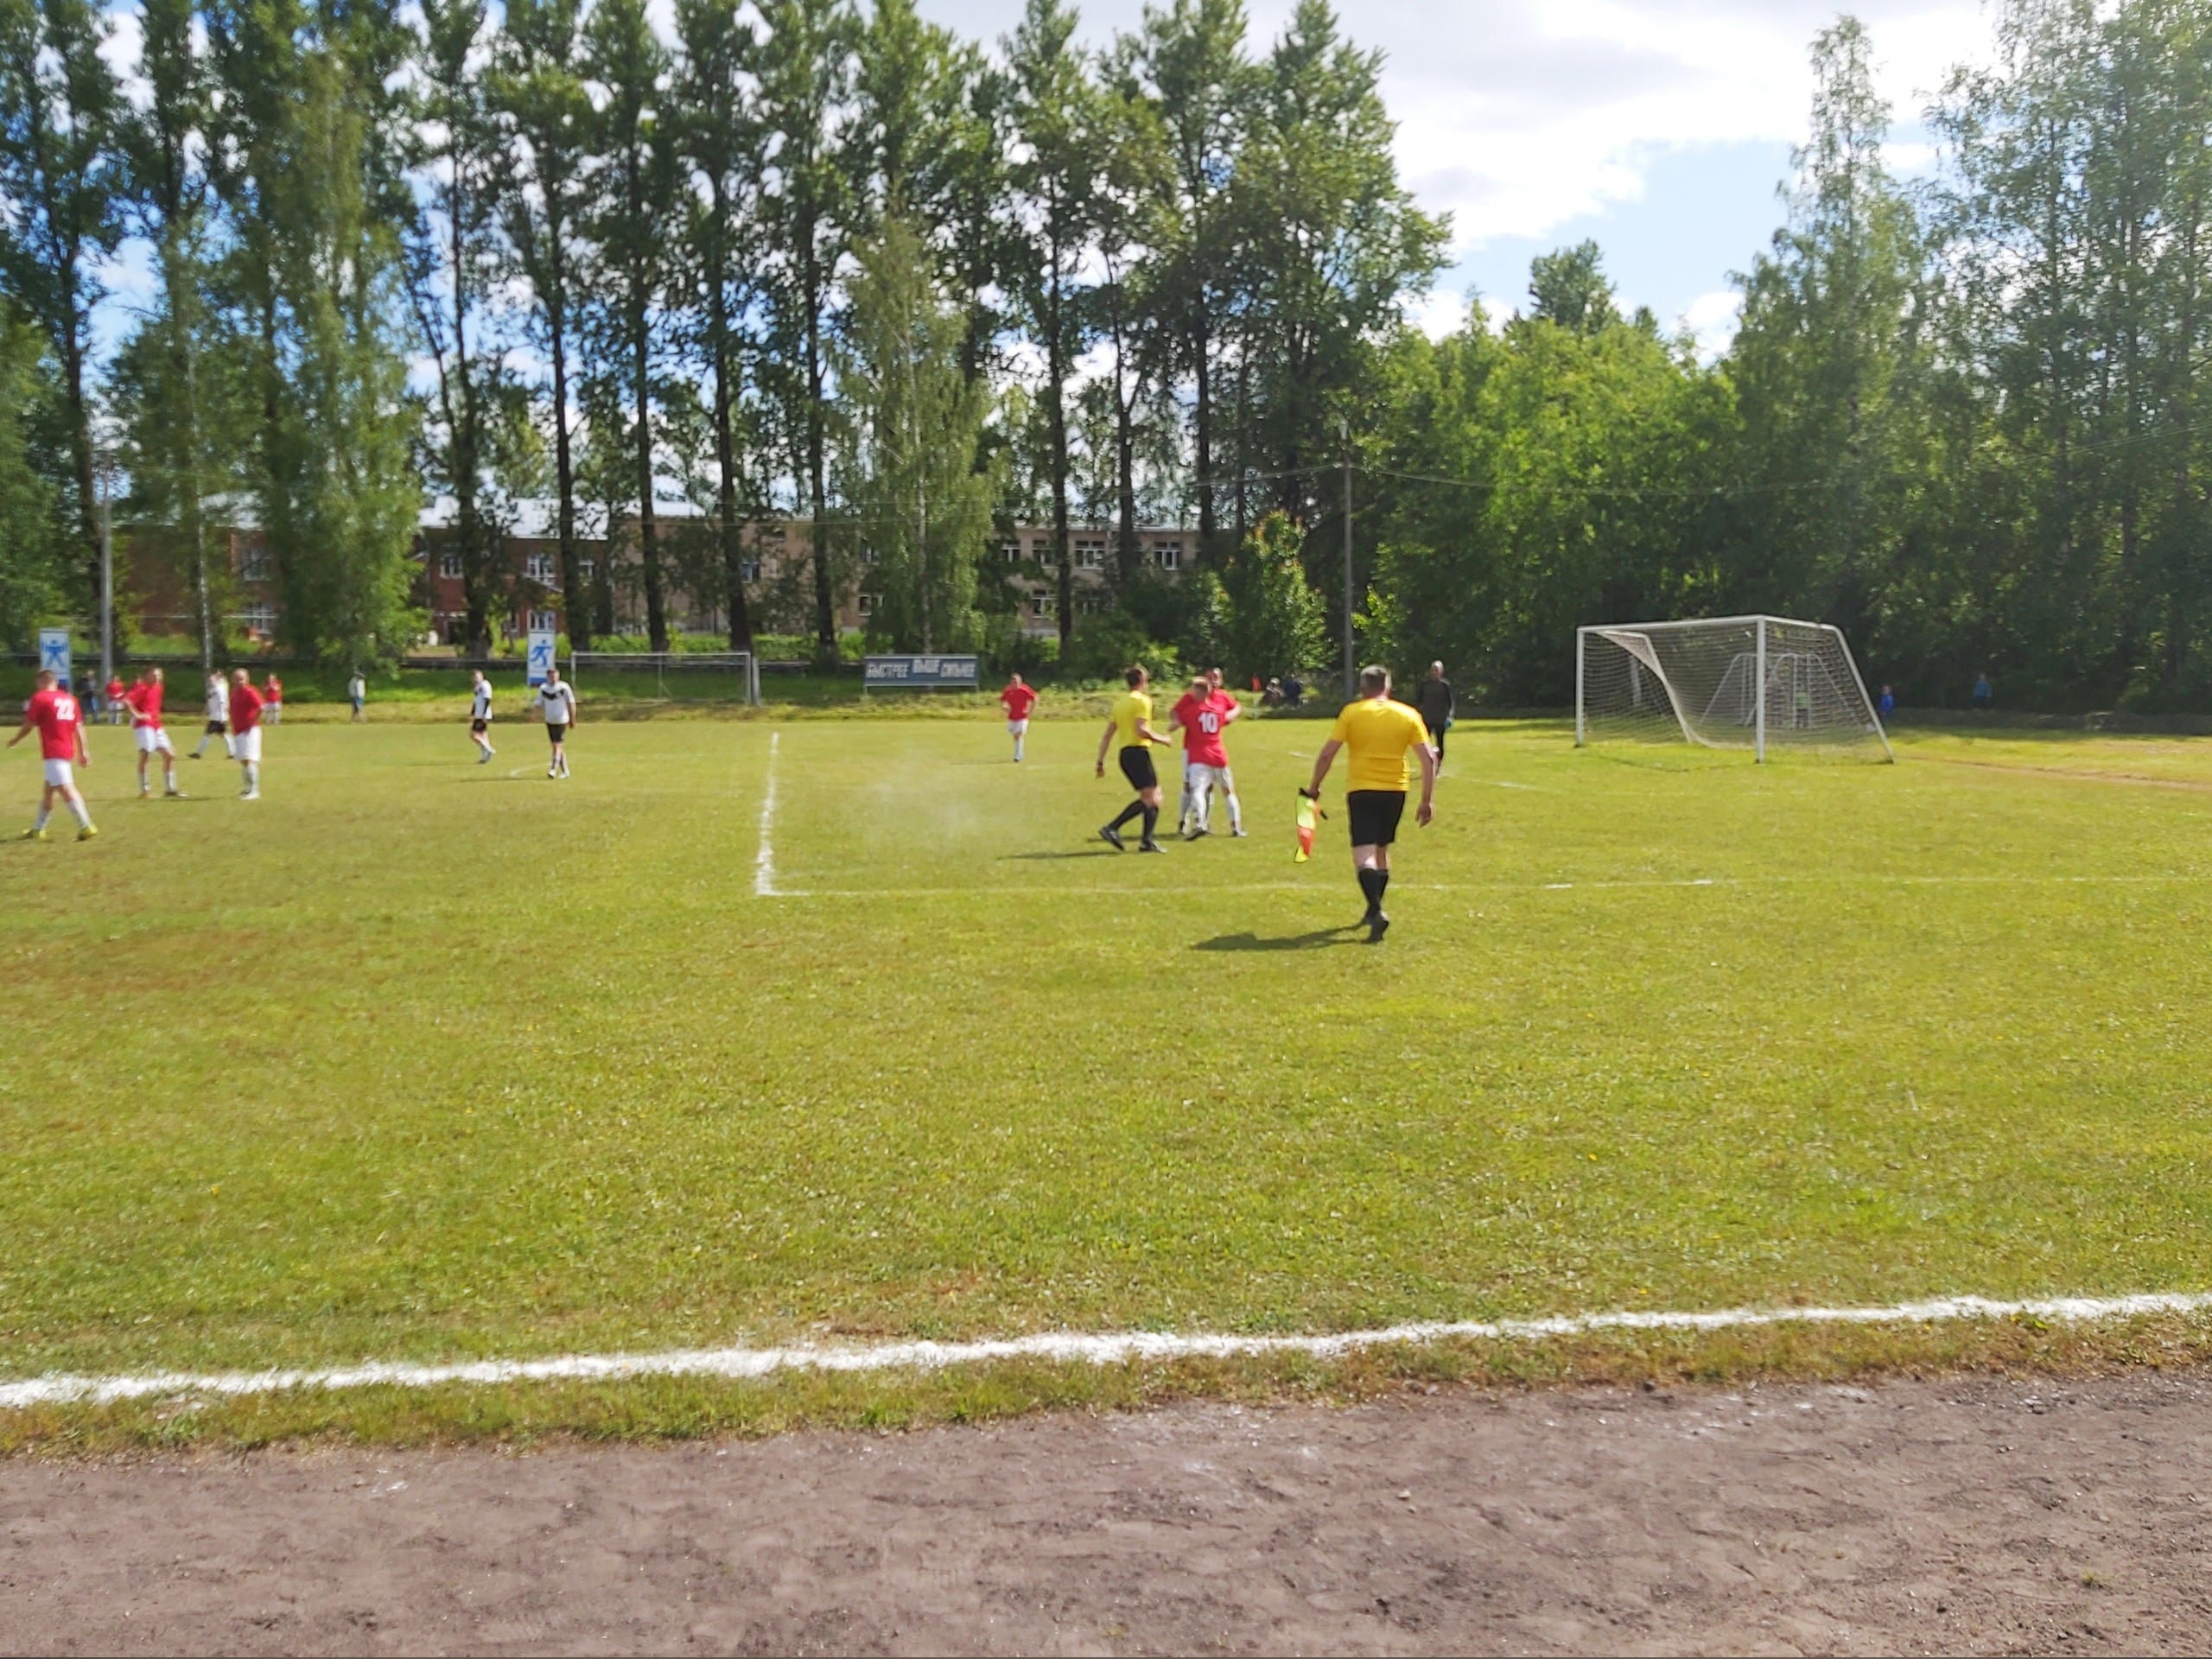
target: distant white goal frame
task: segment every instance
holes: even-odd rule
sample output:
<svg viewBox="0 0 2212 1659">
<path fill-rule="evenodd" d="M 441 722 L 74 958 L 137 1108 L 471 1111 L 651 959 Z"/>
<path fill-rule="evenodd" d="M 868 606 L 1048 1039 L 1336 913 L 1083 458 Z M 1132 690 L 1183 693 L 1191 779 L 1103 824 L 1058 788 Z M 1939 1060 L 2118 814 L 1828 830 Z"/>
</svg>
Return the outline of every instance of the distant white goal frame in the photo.
<svg viewBox="0 0 2212 1659">
<path fill-rule="evenodd" d="M 1684 741 L 1714 749 L 1750 747 L 1758 762 L 1764 763 L 1770 741 L 1854 741 L 1869 735 L 1879 741 L 1884 759 L 1894 763 L 1893 751 L 1845 636 L 1835 626 L 1756 613 L 1748 615 L 1585 626 L 1576 629 L 1576 745 L 1591 741 L 1592 645 L 1626 656 L 1638 708 L 1658 701 L 1637 684 L 1640 676 L 1648 676 Z M 1700 634 L 1715 641 L 1729 659 L 1716 677 L 1709 658 L 1697 677 L 1684 671 L 1692 642 Z M 1791 704 L 1780 731 L 1770 731 L 1777 691 L 1789 695 Z M 1749 744 L 1732 734 L 1742 730 Z"/>
<path fill-rule="evenodd" d="M 587 672 L 628 674 L 652 671 L 660 695 L 668 695 L 667 678 L 671 671 L 679 674 L 718 671 L 741 676 L 748 705 L 760 704 L 760 666 L 755 654 L 748 652 L 570 652 L 566 671 L 581 687 L 586 684 Z"/>
</svg>

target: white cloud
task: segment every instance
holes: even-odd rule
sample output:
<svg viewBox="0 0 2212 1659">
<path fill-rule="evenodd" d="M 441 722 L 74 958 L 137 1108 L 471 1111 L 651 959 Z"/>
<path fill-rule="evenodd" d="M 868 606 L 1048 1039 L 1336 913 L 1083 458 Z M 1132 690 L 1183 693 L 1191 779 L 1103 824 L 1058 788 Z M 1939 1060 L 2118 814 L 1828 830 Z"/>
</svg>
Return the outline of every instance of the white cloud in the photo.
<svg viewBox="0 0 2212 1659">
<path fill-rule="evenodd" d="M 1709 361 L 1726 350 L 1732 341 L 1739 324 L 1743 296 L 1740 291 L 1733 289 L 1709 292 L 1697 296 L 1683 312 L 1681 321 L 1696 340 L 1700 355 Z"/>
</svg>

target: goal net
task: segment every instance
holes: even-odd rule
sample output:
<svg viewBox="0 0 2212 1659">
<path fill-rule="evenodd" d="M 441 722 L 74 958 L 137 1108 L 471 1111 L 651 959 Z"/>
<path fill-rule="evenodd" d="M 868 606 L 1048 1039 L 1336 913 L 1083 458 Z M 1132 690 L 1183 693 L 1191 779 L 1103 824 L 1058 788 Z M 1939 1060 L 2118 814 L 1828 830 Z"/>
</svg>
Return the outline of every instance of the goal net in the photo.
<svg viewBox="0 0 2212 1659">
<path fill-rule="evenodd" d="M 632 695 L 656 696 L 677 700 L 760 702 L 759 665 L 751 652 L 571 652 L 566 671 L 583 692 L 594 683 L 618 685 Z"/>
<path fill-rule="evenodd" d="M 1831 626 L 1766 615 L 1582 627 L 1577 631 L 1577 745 L 1607 740 L 1690 742 L 1717 749 L 1746 749 L 1763 760 L 1770 748 L 1863 748 L 1872 759 L 1894 758 L 1841 631 Z"/>
</svg>

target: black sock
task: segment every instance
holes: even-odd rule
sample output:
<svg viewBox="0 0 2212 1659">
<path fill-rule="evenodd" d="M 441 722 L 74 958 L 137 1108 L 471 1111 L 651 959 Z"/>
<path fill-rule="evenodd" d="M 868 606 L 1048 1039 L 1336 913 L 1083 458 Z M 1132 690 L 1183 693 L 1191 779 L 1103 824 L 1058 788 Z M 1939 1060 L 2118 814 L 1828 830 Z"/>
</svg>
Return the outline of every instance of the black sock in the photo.
<svg viewBox="0 0 2212 1659">
<path fill-rule="evenodd" d="M 1370 911 L 1379 909 L 1384 878 L 1382 872 L 1374 869 L 1363 868 L 1357 871 L 1359 886 L 1367 900 Z"/>
<path fill-rule="evenodd" d="M 1156 807 L 1143 807 L 1143 839 L 1147 842 L 1154 840 L 1157 823 L 1160 814 L 1160 809 Z"/>
<path fill-rule="evenodd" d="M 1390 871 L 1387 868 L 1379 868 L 1376 873 L 1378 879 L 1375 897 L 1376 903 L 1379 906 L 1382 898 L 1386 892 L 1390 880 Z"/>
<path fill-rule="evenodd" d="M 1133 800 L 1111 823 L 1109 828 L 1117 830 L 1146 810 L 1141 801 Z"/>
</svg>

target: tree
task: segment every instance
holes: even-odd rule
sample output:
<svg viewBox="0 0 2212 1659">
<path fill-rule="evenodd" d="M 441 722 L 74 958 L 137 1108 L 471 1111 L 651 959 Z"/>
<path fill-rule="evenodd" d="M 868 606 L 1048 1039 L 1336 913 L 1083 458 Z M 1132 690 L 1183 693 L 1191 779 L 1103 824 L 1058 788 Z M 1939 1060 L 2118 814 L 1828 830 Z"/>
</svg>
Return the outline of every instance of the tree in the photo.
<svg viewBox="0 0 2212 1659">
<path fill-rule="evenodd" d="M 631 450 L 634 461 L 639 560 L 651 650 L 664 652 L 669 647 L 667 609 L 657 535 L 654 423 L 655 322 L 669 272 L 668 236 L 676 223 L 676 153 L 661 117 L 669 58 L 651 29 L 642 0 L 601 0 L 587 26 L 589 77 L 603 87 L 607 100 L 599 113 L 600 188 L 592 219 L 601 268 L 612 279 L 607 324 L 626 371 Z"/>
<path fill-rule="evenodd" d="M 294 4 L 288 0 L 219 0 L 204 11 L 218 99 L 210 130 L 211 170 L 232 233 L 223 278 L 251 342 L 257 428 L 250 474 L 260 524 L 283 601 L 282 634 L 302 653 L 356 665 L 392 659 L 420 623 L 409 604 L 422 485 L 410 457 L 412 414 L 405 395 L 404 267 L 398 231 L 414 213 L 398 142 L 405 130 L 396 88 L 413 41 L 387 9 Z"/>
<path fill-rule="evenodd" d="M 1072 639 L 1075 611 L 1069 518 L 1070 450 L 1066 386 L 1087 335 L 1079 281 L 1090 242 L 1096 119 L 1089 68 L 1073 40 L 1077 16 L 1058 0 L 1027 0 L 1023 22 L 1005 44 L 1012 86 L 1011 118 L 1021 151 L 1012 169 L 1018 214 L 1026 234 L 1021 267 L 1016 278 L 1029 337 L 1045 359 L 1039 397 L 1050 478 L 1054 557 L 1058 572 L 1059 639 L 1065 652 Z"/>
<path fill-rule="evenodd" d="M 116 136 L 125 110 L 118 82 L 102 53 L 111 29 L 105 14 L 88 0 L 0 0 L 0 198 L 9 207 L 0 224 L 0 285 L 43 331 L 60 373 L 68 416 L 75 516 L 86 572 L 82 592 L 98 604 L 100 540 L 89 372 L 93 313 L 106 295 L 98 268 L 122 240 L 124 195 Z"/>
<path fill-rule="evenodd" d="M 577 488 L 570 417 L 571 357 L 582 304 L 576 289 L 580 253 L 575 239 L 588 204 L 585 169 L 590 149 L 593 111 L 582 73 L 580 22 L 582 0 L 506 0 L 502 48 L 494 70 L 493 96 L 514 155 L 501 216 L 505 239 L 532 296 L 534 321 L 547 350 L 560 568 L 571 648 L 588 651 L 592 645 L 596 609 L 576 546 Z"/>
<path fill-rule="evenodd" d="M 426 209 L 410 227 L 406 274 L 418 330 L 435 368 L 436 423 L 429 436 L 443 483 L 456 504 L 450 547 L 460 559 L 466 612 L 466 644 L 480 655 L 491 649 L 493 607 L 508 599 L 511 574 L 501 568 L 505 542 L 485 512 L 488 453 L 504 365 L 482 312 L 505 263 L 497 232 L 500 205 L 512 194 L 506 182 L 508 156 L 484 73 L 482 0 L 422 0 L 423 33 L 416 60 L 421 85 L 416 160 Z"/>
<path fill-rule="evenodd" d="M 838 651 L 828 492 L 827 336 L 837 268 L 849 234 L 849 185 L 840 127 L 850 92 L 855 22 L 842 0 L 771 0 L 764 12 L 769 33 L 759 56 L 759 99 L 767 149 L 762 217 L 766 245 L 764 269 L 771 351 L 765 370 L 779 402 L 805 509 L 810 513 L 814 646 L 818 660 L 835 661 Z"/>
<path fill-rule="evenodd" d="M 703 310 L 705 353 L 712 383 L 712 428 L 716 465 L 716 528 L 731 649 L 750 650 L 753 635 L 743 579 L 745 556 L 738 501 L 741 472 L 736 451 L 734 418 L 741 392 L 743 343 L 737 321 L 748 307 L 750 283 L 742 273 L 754 234 L 760 185 L 761 133 L 747 82 L 756 44 L 751 29 L 740 16 L 736 0 L 677 0 L 677 23 L 681 49 L 671 92 L 679 152 L 702 193 L 690 200 L 686 240 Z"/>
<path fill-rule="evenodd" d="M 1236 234 L 1231 187 L 1251 93 L 1252 69 L 1243 50 L 1247 24 L 1241 0 L 1175 0 L 1166 10 L 1147 9 L 1130 60 L 1131 69 L 1157 111 L 1173 167 L 1173 189 L 1165 206 L 1154 286 L 1178 350 L 1177 365 L 1192 386 L 1191 421 L 1201 551 L 1211 560 L 1224 556 L 1218 544 L 1217 361 L 1235 282 Z"/>
<path fill-rule="evenodd" d="M 1586 239 L 1577 245 L 1537 257 L 1532 263 L 1529 291 L 1533 303 L 1530 316 L 1554 322 L 1575 333 L 1595 333 L 1619 319 L 1612 286 L 1602 272 L 1600 251 L 1596 241 Z"/>
<path fill-rule="evenodd" d="M 143 13 L 141 67 L 150 96 L 122 129 L 130 196 L 141 233 L 154 245 L 159 287 L 155 308 L 120 353 L 110 380 L 121 423 L 133 505 L 141 524 L 161 525 L 175 537 L 194 607 L 202 673 L 213 669 L 219 590 L 227 574 L 211 557 L 208 497 L 239 488 L 243 438 L 250 422 L 236 341 L 226 325 L 216 282 L 211 187 L 205 164 L 208 105 L 207 68 L 193 33 L 194 0 L 148 0 Z"/>
<path fill-rule="evenodd" d="M 964 375 L 959 360 L 965 319 L 940 295 L 922 235 L 902 218 L 893 216 L 858 250 L 858 268 L 849 281 L 846 346 L 837 355 L 844 495 L 857 513 L 861 535 L 876 559 L 868 576 L 877 603 L 872 629 L 903 650 L 940 651 L 973 645 L 978 564 L 990 534 L 996 479 L 975 468 L 976 445 L 990 406 L 986 385 Z"/>
<path fill-rule="evenodd" d="M 42 410 L 59 410 L 65 397 L 42 349 L 42 332 L 16 315 L 10 301 L 0 300 L 0 637 L 20 647 L 30 645 L 33 630 L 55 610 L 63 593 L 61 550 L 68 539 L 60 532 L 57 493 L 51 480 L 42 474 L 34 453 L 32 428 Z"/>
<path fill-rule="evenodd" d="M 1313 668 L 1329 655 L 1329 629 L 1325 607 L 1306 577 L 1302 559 L 1303 531 L 1285 514 L 1274 511 L 1259 520 L 1219 580 L 1206 573 L 1211 590 L 1205 645 L 1240 680 L 1251 676 L 1265 677 Z"/>
</svg>

